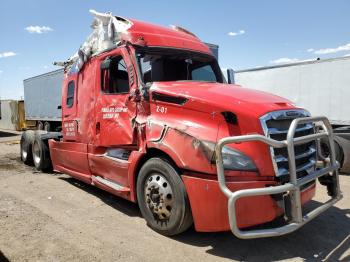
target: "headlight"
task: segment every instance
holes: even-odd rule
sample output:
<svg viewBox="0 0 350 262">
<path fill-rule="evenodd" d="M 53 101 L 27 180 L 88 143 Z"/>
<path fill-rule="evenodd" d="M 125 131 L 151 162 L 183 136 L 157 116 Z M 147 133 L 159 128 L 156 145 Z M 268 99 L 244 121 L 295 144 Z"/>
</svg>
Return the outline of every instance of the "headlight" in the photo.
<svg viewBox="0 0 350 262">
<path fill-rule="evenodd" d="M 222 152 L 222 156 L 224 169 L 230 170 L 251 171 L 256 171 L 257 169 L 253 161 L 247 156 L 241 152 L 235 149 L 234 149 L 224 146 Z"/>
</svg>

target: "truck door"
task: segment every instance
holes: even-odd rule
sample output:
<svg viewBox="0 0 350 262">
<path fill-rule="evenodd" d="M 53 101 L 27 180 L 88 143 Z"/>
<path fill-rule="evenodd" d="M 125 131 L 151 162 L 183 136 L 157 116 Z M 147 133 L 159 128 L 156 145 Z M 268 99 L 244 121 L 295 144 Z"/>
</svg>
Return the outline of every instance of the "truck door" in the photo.
<svg viewBox="0 0 350 262">
<path fill-rule="evenodd" d="M 76 141 L 78 133 L 78 126 L 76 116 L 77 118 L 77 84 L 78 74 L 68 75 L 64 82 L 62 96 L 62 129 L 64 140 L 69 141 Z"/>
<path fill-rule="evenodd" d="M 90 175 L 91 177 L 87 154 L 87 144 L 81 142 L 81 138 L 80 134 L 82 130 L 77 126 L 80 120 L 78 106 L 78 78 L 79 74 L 76 72 L 71 73 L 67 73 L 65 77 L 62 89 L 62 124 L 63 142 L 52 141 L 52 147 L 50 144 L 50 151 L 53 162 L 56 169 L 91 184 Z"/>
<path fill-rule="evenodd" d="M 136 84 L 134 80 L 135 73 L 128 53 L 125 48 L 118 48 L 113 54 L 113 56 L 101 59 L 99 71 L 99 85 L 98 95 L 96 103 L 96 121 L 95 125 L 96 131 L 96 145 L 106 147 L 124 145 L 130 145 L 134 144 L 133 120 L 136 116 L 136 103 L 131 99 L 130 92 L 136 89 Z"/>
</svg>

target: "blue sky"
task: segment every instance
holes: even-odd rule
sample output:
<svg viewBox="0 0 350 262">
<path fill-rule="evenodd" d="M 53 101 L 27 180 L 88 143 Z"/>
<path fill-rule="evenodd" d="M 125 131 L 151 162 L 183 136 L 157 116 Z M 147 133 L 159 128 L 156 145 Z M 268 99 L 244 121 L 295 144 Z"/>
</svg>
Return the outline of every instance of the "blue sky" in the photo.
<svg viewBox="0 0 350 262">
<path fill-rule="evenodd" d="M 94 9 L 101 12 L 110 11 L 114 14 L 146 21 L 166 26 L 173 24 L 182 26 L 193 32 L 204 41 L 220 45 L 219 60 L 221 66 L 239 69 L 318 58 L 340 57 L 350 54 L 350 1 L 344 0 L 323 1 L 319 0 L 295 0 L 285 1 L 277 0 L 255 1 L 249 0 L 233 1 L 193 1 L 158 1 L 78 0 L 0 0 L 0 98 L 20 98 L 23 94 L 23 79 L 56 69 L 51 62 L 64 60 L 74 53 L 89 34 L 92 17 L 87 10 Z"/>
</svg>

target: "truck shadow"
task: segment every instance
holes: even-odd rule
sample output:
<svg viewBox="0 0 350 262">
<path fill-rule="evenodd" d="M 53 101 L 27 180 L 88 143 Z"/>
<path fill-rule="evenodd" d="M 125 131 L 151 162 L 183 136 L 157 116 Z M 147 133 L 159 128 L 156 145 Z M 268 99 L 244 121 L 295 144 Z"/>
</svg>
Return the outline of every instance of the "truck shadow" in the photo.
<svg viewBox="0 0 350 262">
<path fill-rule="evenodd" d="M 18 136 L 18 134 L 4 131 L 0 131 L 0 138 L 3 137 L 7 137 Z"/>
<path fill-rule="evenodd" d="M 3 262 L 9 262 L 10 261 L 1 251 L 0 249 L 0 261 Z"/>
<path fill-rule="evenodd" d="M 59 177 L 59 179 L 63 180 L 76 187 L 83 190 L 88 193 L 93 195 L 97 197 L 106 204 L 115 209 L 129 216 L 134 217 L 142 217 L 142 216 L 139 209 L 137 204 L 131 202 L 120 197 L 116 196 L 94 186 L 87 184 L 76 179 L 71 177 Z"/>
<path fill-rule="evenodd" d="M 333 206 L 329 210 L 312 221 L 302 228 L 291 234 L 284 236 L 273 238 L 246 240 L 242 240 L 233 236 L 231 232 L 200 233 L 195 231 L 193 227 L 181 234 L 171 238 L 179 242 L 198 247 L 207 248 L 207 253 L 214 256 L 241 261 L 273 261 L 287 259 L 300 258 L 306 261 L 350 261 L 350 255 L 345 255 L 345 252 L 350 252 L 350 209 L 340 209 Z M 76 179 L 69 177 L 60 177 L 59 179 L 63 180 L 76 187 L 99 198 L 105 203 L 115 209 L 129 216 L 136 217 L 142 217 L 137 205 L 93 186 L 84 183 Z M 323 204 L 316 201 L 312 201 L 308 204 L 308 208 L 313 209 Z M 265 226 L 280 226 L 281 220 L 264 225 Z"/>
<path fill-rule="evenodd" d="M 291 234 L 274 238 L 243 240 L 236 238 L 231 232 L 219 233 L 200 233 L 196 232 L 192 229 L 178 236 L 173 237 L 173 239 L 191 245 L 201 247 L 210 247 L 206 252 L 212 255 L 242 261 L 273 261 L 287 259 L 300 258 L 305 261 L 350 261 L 350 209 L 343 210 L 336 207 L 331 207 L 328 211 L 312 221 L 302 228 Z M 322 204 L 313 200 L 309 207 L 315 208 Z M 278 226 L 280 221 L 269 223 L 269 226 Z M 343 254 L 348 251 L 347 255 Z"/>
</svg>

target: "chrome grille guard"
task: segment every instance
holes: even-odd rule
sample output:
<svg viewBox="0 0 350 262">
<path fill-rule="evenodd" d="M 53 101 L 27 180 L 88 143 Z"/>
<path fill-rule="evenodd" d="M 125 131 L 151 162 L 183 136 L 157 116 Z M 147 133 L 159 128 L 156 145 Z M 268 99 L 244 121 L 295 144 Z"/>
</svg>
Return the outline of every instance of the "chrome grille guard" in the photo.
<svg viewBox="0 0 350 262">
<path fill-rule="evenodd" d="M 282 141 L 275 140 L 262 135 L 247 135 L 223 138 L 217 144 L 215 150 L 218 181 L 221 190 L 228 198 L 228 210 L 230 229 L 237 238 L 247 239 L 278 236 L 290 233 L 296 230 L 329 208 L 342 198 L 339 185 L 338 173 L 339 165 L 336 161 L 335 154 L 332 127 L 326 117 L 305 117 L 295 119 L 292 121 L 287 134 L 287 139 Z M 259 141 L 275 148 L 279 148 L 286 147 L 288 152 L 288 159 L 290 182 L 281 185 L 263 188 L 246 189 L 233 192 L 226 186 L 222 156 L 222 149 L 227 144 L 246 142 L 250 141 Z M 235 204 L 238 199 L 243 197 L 278 194 L 284 193 L 288 191 L 290 196 L 286 201 L 290 201 L 291 220 L 285 225 L 280 227 L 268 229 L 248 230 L 243 231 L 238 228 L 237 223 Z M 325 138 L 329 140 L 330 155 L 326 166 L 311 173 L 299 179 L 297 178 L 296 169 L 294 146 L 315 140 Z M 300 187 L 316 179 L 326 175 L 330 176 L 329 182 L 333 193 L 330 200 L 303 216 L 300 192 Z M 295 132 L 299 124 L 305 124 L 308 123 L 320 123 L 320 129 L 314 134 L 294 138 Z"/>
</svg>

